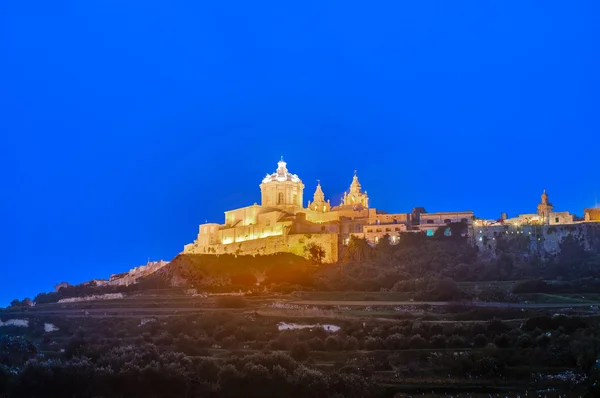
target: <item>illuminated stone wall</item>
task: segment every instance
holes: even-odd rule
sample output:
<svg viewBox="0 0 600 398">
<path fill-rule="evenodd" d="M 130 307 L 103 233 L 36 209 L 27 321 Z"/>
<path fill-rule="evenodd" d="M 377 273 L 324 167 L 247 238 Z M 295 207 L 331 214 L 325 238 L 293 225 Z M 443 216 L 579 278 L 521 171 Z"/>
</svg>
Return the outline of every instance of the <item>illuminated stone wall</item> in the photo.
<svg viewBox="0 0 600 398">
<path fill-rule="evenodd" d="M 206 247 L 200 247 L 192 245 L 187 245 L 183 253 L 206 254 L 226 254 L 249 255 L 258 255 L 273 254 L 283 252 L 288 252 L 305 257 L 305 247 L 312 243 L 316 244 L 322 247 L 325 252 L 324 262 L 329 263 L 334 263 L 338 261 L 338 234 L 332 233 L 321 233 L 319 234 L 293 234 L 285 236 L 273 236 L 265 238 L 227 244 L 219 244 Z"/>
</svg>

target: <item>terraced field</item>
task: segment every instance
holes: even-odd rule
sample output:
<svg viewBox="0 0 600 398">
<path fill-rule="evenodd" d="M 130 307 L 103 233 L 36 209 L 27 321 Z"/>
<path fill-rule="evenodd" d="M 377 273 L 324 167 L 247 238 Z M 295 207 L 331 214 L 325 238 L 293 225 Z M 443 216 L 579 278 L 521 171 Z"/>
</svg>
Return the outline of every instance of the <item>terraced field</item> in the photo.
<svg viewBox="0 0 600 398">
<path fill-rule="evenodd" d="M 527 326 L 531 319 L 555 319 L 557 313 L 578 319 L 583 324 L 596 325 L 600 319 L 597 301 L 565 295 L 537 295 L 524 303 L 478 302 L 417 302 L 405 300 L 402 293 L 357 292 L 297 292 L 286 295 L 249 295 L 229 304 L 221 302 L 221 296 L 195 296 L 159 290 L 117 299 L 48 304 L 0 311 L 0 320 L 21 319 L 29 321 L 29 326 L 4 326 L 0 330 L 8 334 L 25 336 L 35 341 L 44 355 L 50 357 L 63 355 L 74 336 L 105 343 L 128 344 L 152 343 L 164 350 L 172 350 L 224 360 L 233 354 L 240 356 L 266 351 L 288 351 L 317 369 L 359 372 L 387 390 L 390 396 L 429 396 L 452 394 L 456 396 L 516 396 L 526 391 L 532 396 L 556 396 L 577 390 L 583 376 L 568 359 L 547 361 L 544 339 L 574 339 L 576 330 L 567 330 L 568 326 L 540 328 Z M 280 330 L 282 322 L 298 325 L 298 330 Z M 59 329 L 50 333 L 42 330 L 45 322 Z M 323 325 L 333 325 L 341 328 L 336 333 L 324 330 Z M 300 325 L 313 325 L 301 330 Z M 491 361 L 489 366 L 481 361 Z"/>
</svg>

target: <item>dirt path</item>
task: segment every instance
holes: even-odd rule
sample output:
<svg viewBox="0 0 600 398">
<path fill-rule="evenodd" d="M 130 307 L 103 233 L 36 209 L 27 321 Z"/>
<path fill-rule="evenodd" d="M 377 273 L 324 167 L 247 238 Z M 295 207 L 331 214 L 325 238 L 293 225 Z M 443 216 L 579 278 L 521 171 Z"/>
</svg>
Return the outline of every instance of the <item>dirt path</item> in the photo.
<svg viewBox="0 0 600 398">
<path fill-rule="evenodd" d="M 515 303 L 493 302 L 450 302 L 396 301 L 353 301 L 337 300 L 333 301 L 325 300 L 297 300 L 288 302 L 291 304 L 302 305 L 316 305 L 323 306 L 327 305 L 342 306 L 420 306 L 424 305 L 437 306 L 447 306 L 451 305 L 479 307 L 504 308 L 559 308 L 582 307 L 589 307 L 595 305 L 594 303 Z"/>
</svg>

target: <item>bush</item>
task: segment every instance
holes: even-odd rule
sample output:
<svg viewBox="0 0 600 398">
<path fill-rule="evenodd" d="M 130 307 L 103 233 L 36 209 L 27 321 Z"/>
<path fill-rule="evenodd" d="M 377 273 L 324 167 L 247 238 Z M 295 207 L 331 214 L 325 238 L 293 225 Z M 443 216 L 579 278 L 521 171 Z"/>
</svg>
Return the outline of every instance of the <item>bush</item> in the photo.
<svg viewBox="0 0 600 398">
<path fill-rule="evenodd" d="M 384 347 L 384 343 L 382 339 L 378 337 L 367 337 L 364 342 L 364 348 L 367 350 L 378 350 L 383 348 Z"/>
<path fill-rule="evenodd" d="M 341 348 L 341 344 L 340 340 L 338 336 L 330 336 L 326 338 L 325 343 L 325 347 L 327 351 L 336 351 L 340 349 Z"/>
<path fill-rule="evenodd" d="M 426 348 L 427 342 L 424 338 L 417 334 L 417 335 L 412 336 L 409 341 L 409 348 L 413 349 L 417 349 Z"/>
<path fill-rule="evenodd" d="M 508 347 L 510 342 L 508 337 L 507 335 L 503 333 L 495 338 L 494 343 L 497 347 L 502 348 L 506 348 Z"/>
<path fill-rule="evenodd" d="M 303 361 L 308 358 L 308 357 L 310 350 L 308 344 L 304 342 L 298 342 L 293 345 L 291 350 L 290 353 L 293 358 L 298 361 Z"/>
<path fill-rule="evenodd" d="M 407 344 L 407 341 L 404 335 L 396 333 L 396 334 L 389 335 L 384 341 L 385 347 L 389 350 L 395 350 L 402 349 L 406 348 Z"/>
<path fill-rule="evenodd" d="M 346 351 L 355 351 L 359 349 L 359 342 L 357 338 L 353 336 L 349 336 L 344 343 L 343 348 Z"/>
<path fill-rule="evenodd" d="M 483 334 L 479 334 L 475 336 L 473 341 L 475 346 L 476 347 L 480 348 L 485 347 L 488 343 L 487 337 Z"/>
<path fill-rule="evenodd" d="M 325 349 L 325 345 L 322 339 L 318 337 L 315 337 L 310 340 L 309 341 L 308 343 L 311 349 L 315 351 L 324 351 Z"/>
<path fill-rule="evenodd" d="M 431 346 L 434 348 L 436 348 L 441 349 L 446 347 L 446 341 L 445 337 L 439 334 L 434 336 L 433 336 L 430 341 Z"/>
<path fill-rule="evenodd" d="M 464 348 L 466 344 L 465 343 L 465 342 L 461 337 L 457 335 L 452 335 L 448 340 L 448 347 L 451 348 Z"/>
<path fill-rule="evenodd" d="M 215 300 L 217 307 L 222 308 L 243 308 L 247 306 L 247 301 L 243 297 L 237 296 L 220 296 Z"/>
</svg>

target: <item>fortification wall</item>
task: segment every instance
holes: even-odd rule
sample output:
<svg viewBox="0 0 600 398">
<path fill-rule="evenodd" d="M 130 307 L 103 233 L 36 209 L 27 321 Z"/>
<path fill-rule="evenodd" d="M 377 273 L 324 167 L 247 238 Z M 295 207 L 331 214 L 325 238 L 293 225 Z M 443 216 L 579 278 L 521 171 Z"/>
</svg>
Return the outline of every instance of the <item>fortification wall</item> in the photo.
<svg viewBox="0 0 600 398">
<path fill-rule="evenodd" d="M 205 254 L 225 254 L 248 255 L 263 255 L 287 252 L 306 257 L 305 248 L 309 244 L 313 243 L 322 247 L 325 252 L 324 262 L 329 263 L 336 263 L 338 260 L 338 234 L 331 233 L 327 234 L 310 234 L 292 234 L 285 236 L 276 236 L 227 244 L 221 244 L 204 247 L 186 247 L 186 253 Z"/>
<path fill-rule="evenodd" d="M 473 244 L 477 246 L 481 257 L 494 259 L 505 249 L 520 253 L 524 256 L 530 256 L 535 255 L 546 258 L 560 254 L 561 242 L 570 235 L 583 244 L 584 249 L 600 252 L 600 223 L 583 223 L 560 225 L 524 225 L 518 226 L 510 225 L 481 227 L 473 226 L 470 232 Z"/>
</svg>

